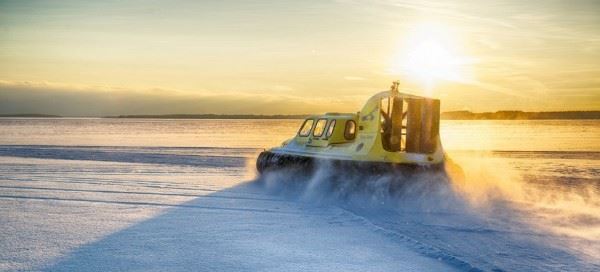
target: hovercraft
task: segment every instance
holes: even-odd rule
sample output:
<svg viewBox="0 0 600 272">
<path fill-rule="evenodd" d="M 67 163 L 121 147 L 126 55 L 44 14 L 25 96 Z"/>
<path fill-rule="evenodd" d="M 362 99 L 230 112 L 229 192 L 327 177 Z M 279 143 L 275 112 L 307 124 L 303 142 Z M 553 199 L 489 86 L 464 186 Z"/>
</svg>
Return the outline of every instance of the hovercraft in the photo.
<svg viewBox="0 0 600 272">
<path fill-rule="evenodd" d="M 318 165 L 323 164 L 359 174 L 367 173 L 374 174 L 400 173 L 405 175 L 425 171 L 439 171 L 444 169 L 445 157 L 439 135 L 440 111 L 440 100 L 423 97 L 399 92 L 399 82 L 395 81 L 389 90 L 377 93 L 368 100 L 359 113 L 327 113 L 323 115 L 313 115 L 306 118 L 294 137 L 283 142 L 280 147 L 271 148 L 260 153 L 256 163 L 257 170 L 261 174 L 282 169 L 294 169 L 306 172 L 313 171 Z"/>
</svg>

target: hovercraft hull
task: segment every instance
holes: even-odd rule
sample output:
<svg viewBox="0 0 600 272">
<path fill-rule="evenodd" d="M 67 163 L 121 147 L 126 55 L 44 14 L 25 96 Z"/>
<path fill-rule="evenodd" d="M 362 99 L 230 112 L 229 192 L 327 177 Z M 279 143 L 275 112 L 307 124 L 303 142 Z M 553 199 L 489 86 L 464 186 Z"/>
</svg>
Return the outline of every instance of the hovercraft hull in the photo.
<svg viewBox="0 0 600 272">
<path fill-rule="evenodd" d="M 295 171 L 310 175 L 320 167 L 326 167 L 352 175 L 400 175 L 406 177 L 421 173 L 444 173 L 444 163 L 426 165 L 406 164 L 387 162 L 363 161 L 342 160 L 338 159 L 317 158 L 292 154 L 278 153 L 268 151 L 264 151 L 259 154 L 256 163 L 256 168 L 261 175 L 269 172 L 285 170 L 286 171 Z"/>
</svg>

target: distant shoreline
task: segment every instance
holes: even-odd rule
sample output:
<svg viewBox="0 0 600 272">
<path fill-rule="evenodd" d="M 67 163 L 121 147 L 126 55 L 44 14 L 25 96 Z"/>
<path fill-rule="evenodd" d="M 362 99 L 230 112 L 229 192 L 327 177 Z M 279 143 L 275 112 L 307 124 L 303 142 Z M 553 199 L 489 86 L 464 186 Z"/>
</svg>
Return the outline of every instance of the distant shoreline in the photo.
<svg viewBox="0 0 600 272">
<path fill-rule="evenodd" d="M 107 116 L 103 118 L 130 118 L 153 119 L 304 119 L 309 115 L 263 115 L 241 114 L 230 115 L 228 114 L 168 114 L 164 115 L 129 115 Z"/>
<path fill-rule="evenodd" d="M 0 114 L 0 117 L 13 117 L 32 118 L 62 118 L 63 116 L 58 115 L 42 114 L 28 113 L 26 114 Z"/>
<path fill-rule="evenodd" d="M 450 111 L 441 113 L 441 119 L 446 120 L 587 120 L 600 119 L 600 111 L 563 111 L 541 112 L 505 111 L 476 113 L 468 111 Z M 105 116 L 100 118 L 130 119 L 303 119 L 310 115 L 299 114 L 301 115 L 264 115 L 242 114 L 166 114 L 162 115 L 127 115 Z M 84 116 L 63 116 L 47 114 L 28 113 L 24 114 L 0 114 L 0 118 L 4 117 L 7 118 L 59 118 L 86 117 Z"/>
<path fill-rule="evenodd" d="M 441 119 L 448 120 L 577 120 L 596 119 L 600 119 L 600 111 L 562 111 L 540 112 L 509 111 L 486 112 L 480 113 L 475 113 L 468 111 L 452 111 L 448 112 L 441 113 Z"/>
</svg>

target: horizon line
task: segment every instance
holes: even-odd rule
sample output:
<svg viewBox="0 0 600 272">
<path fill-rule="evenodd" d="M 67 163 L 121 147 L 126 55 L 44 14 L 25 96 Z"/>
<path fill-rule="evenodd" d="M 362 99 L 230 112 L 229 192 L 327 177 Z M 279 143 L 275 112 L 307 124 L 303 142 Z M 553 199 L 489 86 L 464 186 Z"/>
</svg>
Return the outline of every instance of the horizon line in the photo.
<svg viewBox="0 0 600 272">
<path fill-rule="evenodd" d="M 581 110 L 559 111 L 532 111 L 510 110 L 501 110 L 493 112 L 474 112 L 466 110 L 459 110 L 455 111 L 448 111 L 440 113 L 440 119 L 451 120 L 530 120 L 543 120 L 560 119 L 564 120 L 571 119 L 600 119 L 600 110 Z M 10 114 L 0 114 L 0 118 L 87 118 L 142 119 L 302 119 L 315 114 L 222 114 L 210 113 L 188 114 L 179 113 L 167 114 L 130 114 L 95 116 L 73 115 L 75 116 L 34 113 L 12 113 Z"/>
</svg>

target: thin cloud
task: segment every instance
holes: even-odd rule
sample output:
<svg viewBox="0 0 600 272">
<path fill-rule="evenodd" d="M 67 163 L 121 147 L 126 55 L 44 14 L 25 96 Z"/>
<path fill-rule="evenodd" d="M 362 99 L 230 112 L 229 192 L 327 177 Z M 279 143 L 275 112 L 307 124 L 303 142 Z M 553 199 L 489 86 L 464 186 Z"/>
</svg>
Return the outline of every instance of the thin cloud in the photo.
<svg viewBox="0 0 600 272">
<path fill-rule="evenodd" d="M 242 92 L 229 92 L 225 94 L 211 94 L 156 88 L 141 90 L 111 87 L 75 86 L 43 82 L 20 82 L 0 81 L 0 114 L 31 113 L 41 113 L 68 116 L 93 116 L 147 114 L 202 114 L 206 113 L 225 114 L 300 114 L 324 112 L 333 110 L 342 111 L 352 110 L 356 103 L 353 97 L 340 96 L 335 102 L 325 98 L 310 98 L 288 95 L 271 95 Z"/>
<path fill-rule="evenodd" d="M 387 5 L 403 8 L 429 13 L 433 13 L 455 19 L 470 21 L 476 21 L 480 23 L 484 23 L 513 29 L 516 27 L 515 26 L 503 20 L 499 20 L 477 16 L 471 15 L 467 13 L 456 11 L 456 7 L 447 3 L 445 4 L 437 2 L 421 2 L 417 4 L 413 1 L 386 1 Z"/>
</svg>

